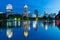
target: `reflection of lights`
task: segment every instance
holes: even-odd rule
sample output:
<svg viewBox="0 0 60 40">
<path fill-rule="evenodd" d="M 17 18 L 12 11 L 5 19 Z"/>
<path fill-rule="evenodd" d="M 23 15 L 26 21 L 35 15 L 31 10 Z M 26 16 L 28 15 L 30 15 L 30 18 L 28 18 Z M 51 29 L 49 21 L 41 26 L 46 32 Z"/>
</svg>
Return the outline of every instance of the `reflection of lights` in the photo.
<svg viewBox="0 0 60 40">
<path fill-rule="evenodd" d="M 30 22 L 29 20 L 27 24 L 28 30 L 30 30 Z"/>
<path fill-rule="evenodd" d="M 20 18 L 18 18 L 18 26 L 20 26 Z"/>
<path fill-rule="evenodd" d="M 36 18 L 36 22 L 38 19 L 39 18 Z"/>
<path fill-rule="evenodd" d="M 27 24 L 27 21 L 24 21 L 24 28 Z"/>
<path fill-rule="evenodd" d="M 48 30 L 48 25 L 45 25 L 45 29 Z"/>
<path fill-rule="evenodd" d="M 7 23 L 7 28 L 8 26 L 8 21 Z"/>
<path fill-rule="evenodd" d="M 15 26 L 17 26 L 17 21 L 14 22 Z"/>
<path fill-rule="evenodd" d="M 26 31 L 24 31 L 24 36 L 27 37 L 28 36 L 28 32 Z"/>
<path fill-rule="evenodd" d="M 17 18 L 14 18 L 14 24 L 16 28 L 17 25 Z"/>
<path fill-rule="evenodd" d="M 33 21 L 33 28 L 36 28 L 37 22 L 38 21 Z"/>
<path fill-rule="evenodd" d="M 18 26 L 20 26 L 20 20 L 18 23 Z"/>
<path fill-rule="evenodd" d="M 30 30 L 30 26 L 28 26 L 28 30 Z"/>
<path fill-rule="evenodd" d="M 11 29 L 8 29 L 6 33 L 8 38 L 11 38 L 13 35 L 13 31 L 12 33 Z"/>
<path fill-rule="evenodd" d="M 11 26 L 11 22 L 7 22 L 7 26 Z"/>
</svg>

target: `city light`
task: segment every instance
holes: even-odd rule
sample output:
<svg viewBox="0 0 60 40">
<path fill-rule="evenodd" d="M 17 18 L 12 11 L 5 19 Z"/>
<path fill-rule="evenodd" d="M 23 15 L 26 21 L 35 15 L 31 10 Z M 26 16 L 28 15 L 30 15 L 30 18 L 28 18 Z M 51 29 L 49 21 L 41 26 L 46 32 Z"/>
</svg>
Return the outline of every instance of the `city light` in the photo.
<svg viewBox="0 0 60 40">
<path fill-rule="evenodd" d="M 45 25 L 45 30 L 48 30 L 48 25 Z"/>
<path fill-rule="evenodd" d="M 26 31 L 24 31 L 24 36 L 27 37 L 28 36 L 28 32 Z"/>
<path fill-rule="evenodd" d="M 13 33 L 11 29 L 7 29 L 6 33 L 8 38 L 12 38 L 13 34 Z"/>
</svg>

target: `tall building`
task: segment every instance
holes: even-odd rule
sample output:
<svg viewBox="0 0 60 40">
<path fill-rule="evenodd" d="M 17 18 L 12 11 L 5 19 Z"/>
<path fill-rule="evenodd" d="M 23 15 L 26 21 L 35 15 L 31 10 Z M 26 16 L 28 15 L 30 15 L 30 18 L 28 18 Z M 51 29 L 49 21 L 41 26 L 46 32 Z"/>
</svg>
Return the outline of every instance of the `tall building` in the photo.
<svg viewBox="0 0 60 40">
<path fill-rule="evenodd" d="M 38 16 L 38 11 L 37 8 L 34 12 L 34 13 L 36 16 L 37 18 Z"/>
<path fill-rule="evenodd" d="M 24 8 L 24 12 L 23 16 L 24 16 L 28 17 L 29 15 L 28 7 L 25 3 Z"/>
<path fill-rule="evenodd" d="M 6 7 L 6 12 L 10 13 L 11 11 L 12 13 L 12 4 L 8 4 Z"/>
</svg>

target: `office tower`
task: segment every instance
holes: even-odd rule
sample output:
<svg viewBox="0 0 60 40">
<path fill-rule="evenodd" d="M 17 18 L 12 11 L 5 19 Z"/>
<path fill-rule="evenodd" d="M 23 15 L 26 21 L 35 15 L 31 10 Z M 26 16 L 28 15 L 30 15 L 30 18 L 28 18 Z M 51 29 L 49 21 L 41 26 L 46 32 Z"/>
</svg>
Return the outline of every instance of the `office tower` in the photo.
<svg viewBox="0 0 60 40">
<path fill-rule="evenodd" d="M 11 14 L 12 12 L 12 5 L 10 4 L 9 3 L 6 7 L 6 12 L 7 14 Z"/>
<path fill-rule="evenodd" d="M 6 11 L 7 15 L 6 15 L 8 19 L 7 20 L 7 28 L 9 25 L 9 27 L 13 26 L 13 22 L 12 15 L 12 5 L 10 4 L 9 3 L 6 7 Z"/>
</svg>

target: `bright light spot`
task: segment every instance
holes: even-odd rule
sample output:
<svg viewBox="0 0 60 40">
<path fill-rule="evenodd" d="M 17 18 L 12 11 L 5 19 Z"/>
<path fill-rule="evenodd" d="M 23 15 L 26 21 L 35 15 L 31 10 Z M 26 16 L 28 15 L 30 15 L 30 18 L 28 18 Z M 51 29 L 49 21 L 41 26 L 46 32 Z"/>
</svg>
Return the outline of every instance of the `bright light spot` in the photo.
<svg viewBox="0 0 60 40">
<path fill-rule="evenodd" d="M 37 22 L 38 21 L 33 21 L 33 28 L 36 28 Z"/>
<path fill-rule="evenodd" d="M 24 21 L 24 28 L 27 24 L 27 21 Z"/>
<path fill-rule="evenodd" d="M 17 18 L 14 18 L 14 20 L 17 20 Z"/>
<path fill-rule="evenodd" d="M 12 38 L 13 34 L 13 33 L 10 28 L 9 30 L 8 28 L 7 32 L 7 36 L 8 38 Z"/>
<path fill-rule="evenodd" d="M 28 36 L 28 32 L 26 31 L 24 31 L 24 36 L 27 37 Z"/>
<path fill-rule="evenodd" d="M 20 26 L 20 20 L 18 23 L 18 26 Z"/>
<path fill-rule="evenodd" d="M 45 25 L 45 30 L 48 30 L 48 25 Z"/>
</svg>

